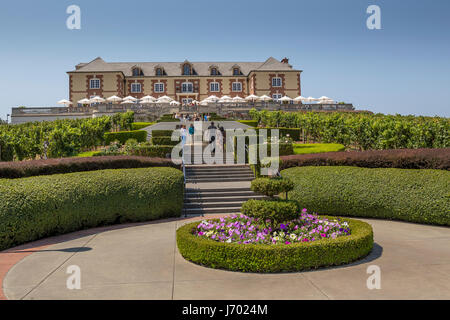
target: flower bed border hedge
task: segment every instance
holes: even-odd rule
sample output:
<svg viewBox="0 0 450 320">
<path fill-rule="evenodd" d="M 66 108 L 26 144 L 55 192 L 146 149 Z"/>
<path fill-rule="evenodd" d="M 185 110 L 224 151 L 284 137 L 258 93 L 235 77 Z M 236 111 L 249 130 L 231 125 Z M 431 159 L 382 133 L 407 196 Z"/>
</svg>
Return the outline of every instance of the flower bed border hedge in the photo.
<svg viewBox="0 0 450 320">
<path fill-rule="evenodd" d="M 118 140 L 121 144 L 125 144 L 128 139 L 135 139 L 139 142 L 145 142 L 147 139 L 147 131 L 143 130 L 135 130 L 133 131 L 127 131 L 111 132 L 105 133 L 104 137 L 106 145 L 107 144 L 109 144 L 114 141 Z"/>
<path fill-rule="evenodd" d="M 105 225 L 129 222 L 136 222 L 181 216 L 183 204 L 184 184 L 184 178 L 181 171 L 173 168 L 160 168 L 151 168 L 123 169 L 72 173 L 56 175 L 32 177 L 12 180 L 4 179 L 0 180 L 0 250 L 27 242 L 54 235 Z"/>
<path fill-rule="evenodd" d="M 175 164 L 169 159 L 164 159 L 160 157 L 151 158 L 140 156 L 98 156 L 96 157 L 64 158 L 58 159 L 37 160 L 17 162 L 0 162 L 0 178 L 6 178 L 10 179 L 34 176 L 55 174 L 76 172 L 100 170 L 111 169 L 141 168 L 148 167 L 169 167 L 180 168 L 180 165 Z"/>
<path fill-rule="evenodd" d="M 309 154 L 281 156 L 280 170 L 293 167 L 310 166 L 353 166 L 371 168 L 391 168 L 414 169 L 435 169 L 450 170 L 450 148 L 445 148 L 441 149 L 407 149 L 385 150 L 358 151 L 346 152 L 331 152 L 316 154 Z"/>
<path fill-rule="evenodd" d="M 284 272 L 293 272 L 351 263 L 368 255 L 373 247 L 373 231 L 370 225 L 362 221 L 346 218 L 341 221 L 347 221 L 352 231 L 351 235 L 339 237 L 335 239 L 325 239 L 307 243 L 299 243 L 287 245 L 266 245 L 223 243 L 195 236 L 192 231 L 201 221 L 194 222 L 184 225 L 177 230 L 177 245 L 182 257 L 194 263 L 209 267 L 234 271 L 263 273 Z M 326 217 L 332 219 L 337 217 Z"/>
</svg>

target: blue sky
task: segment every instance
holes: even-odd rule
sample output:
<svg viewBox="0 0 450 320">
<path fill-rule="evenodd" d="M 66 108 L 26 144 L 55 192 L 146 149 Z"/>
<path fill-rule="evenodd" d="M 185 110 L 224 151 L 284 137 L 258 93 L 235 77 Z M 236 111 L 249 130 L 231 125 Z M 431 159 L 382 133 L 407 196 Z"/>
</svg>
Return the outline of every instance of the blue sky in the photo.
<svg viewBox="0 0 450 320">
<path fill-rule="evenodd" d="M 182 61 L 186 59 L 193 61 L 263 61 L 272 56 L 278 59 L 288 57 L 295 68 L 303 70 L 302 87 L 304 96 L 328 96 L 340 101 L 352 102 L 356 107 L 382 113 L 390 113 L 450 116 L 450 0 L 416 1 L 388 0 L 290 0 L 229 0 L 225 1 L 185 0 L 143 1 L 84 0 L 32 1 L 3 1 L 0 5 L 0 117 L 4 119 L 12 106 L 55 106 L 57 100 L 68 98 L 68 71 L 80 62 L 87 62 L 99 56 L 108 61 Z M 66 8 L 73 3 L 81 7 L 82 30 L 67 30 L 66 25 Z M 371 4 L 380 5 L 382 30 L 370 30 L 366 28 L 367 8 Z"/>
</svg>

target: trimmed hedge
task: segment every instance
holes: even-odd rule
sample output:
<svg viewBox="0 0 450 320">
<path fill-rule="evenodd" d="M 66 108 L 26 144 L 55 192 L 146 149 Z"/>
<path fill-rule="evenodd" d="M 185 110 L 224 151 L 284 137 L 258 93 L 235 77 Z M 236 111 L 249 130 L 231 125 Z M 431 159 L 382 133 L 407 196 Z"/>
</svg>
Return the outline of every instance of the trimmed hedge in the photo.
<svg viewBox="0 0 450 320">
<path fill-rule="evenodd" d="M 116 140 L 123 144 L 129 139 L 135 139 L 139 142 L 145 142 L 147 138 L 147 131 L 141 130 L 137 130 L 135 131 L 129 131 L 111 132 L 105 133 L 104 137 L 105 139 L 105 143 L 108 144 Z"/>
<path fill-rule="evenodd" d="M 301 139 L 302 131 L 301 129 L 293 128 L 277 128 L 271 127 L 273 128 L 267 127 L 265 128 L 257 128 L 256 130 L 258 131 L 262 129 L 265 129 L 269 131 L 267 133 L 269 137 L 271 134 L 271 130 L 276 129 L 278 129 L 280 137 L 286 137 L 287 135 L 295 141 L 300 141 Z"/>
<path fill-rule="evenodd" d="M 171 136 L 152 136 L 152 144 L 155 145 L 156 145 L 175 146 L 181 142 L 179 141 L 172 141 Z"/>
<path fill-rule="evenodd" d="M 151 134 L 153 138 L 154 137 L 161 137 L 161 136 L 165 137 L 169 136 L 170 137 L 172 136 L 173 130 L 152 130 Z"/>
<path fill-rule="evenodd" d="M 60 175 L 42 176 L 11 180 L 4 179 L 0 181 L 0 250 L 27 242 L 50 236 L 98 226 L 118 223 L 143 221 L 180 216 L 183 205 L 184 181 L 182 171 L 172 168 L 141 168 L 139 169 L 122 169 L 72 173 Z"/>
<path fill-rule="evenodd" d="M 174 146 L 156 145 L 146 145 L 144 146 L 140 146 L 135 150 L 133 150 L 133 154 L 137 156 L 152 157 L 166 158 L 167 154 L 171 154 L 173 147 Z M 166 161 L 170 161 L 172 160 L 168 160 Z"/>
<path fill-rule="evenodd" d="M 256 128 L 258 125 L 258 121 L 254 120 L 238 120 L 237 122 L 250 126 Z"/>
<path fill-rule="evenodd" d="M 341 215 L 398 220 L 427 224 L 450 225 L 450 172 L 441 170 L 426 170 L 396 169 L 388 168 L 372 169 L 353 167 L 301 167 L 287 169 L 282 171 L 283 176 L 291 179 L 295 184 L 294 190 L 289 193 L 289 199 L 297 200 L 301 206 L 319 214 Z"/>
<path fill-rule="evenodd" d="M 296 201 L 280 200 L 261 200 L 251 199 L 243 203 L 241 210 L 242 214 L 251 217 L 258 218 L 264 220 L 271 219 L 273 227 L 278 224 L 283 222 L 292 220 L 298 217 L 298 213 L 300 209 Z"/>
<path fill-rule="evenodd" d="M 304 166 L 353 166 L 371 168 L 392 168 L 415 169 L 437 169 L 450 170 L 450 148 L 442 149 L 408 149 L 386 150 L 381 150 L 345 152 L 335 152 L 319 154 L 303 155 L 294 155 L 281 157 L 281 169 Z"/>
<path fill-rule="evenodd" d="M 282 244 L 272 245 L 223 243 L 195 236 L 192 232 L 200 222 L 195 222 L 183 226 L 177 230 L 177 246 L 182 256 L 192 262 L 213 268 L 225 269 L 234 271 L 268 273 L 273 272 L 292 272 L 350 263 L 368 255 L 373 248 L 373 232 L 370 225 L 361 221 L 350 219 L 343 219 L 348 222 L 351 229 L 351 235 L 339 237 L 335 239 L 324 239 L 312 242 L 298 243 L 287 245 Z"/>
<path fill-rule="evenodd" d="M 134 130 L 139 130 L 145 128 L 154 124 L 156 123 L 154 122 L 136 122 L 131 124 L 131 129 Z"/>
<path fill-rule="evenodd" d="M 287 192 L 292 191 L 294 187 L 294 183 L 290 180 L 285 178 L 269 178 L 260 178 L 254 179 L 251 183 L 251 190 L 255 192 L 261 193 L 270 197 L 277 195 L 283 192 Z"/>
<path fill-rule="evenodd" d="M 180 166 L 175 164 L 169 159 L 141 157 L 135 156 L 103 156 L 101 157 L 69 158 L 38 160 L 15 162 L 0 162 L 0 178 L 7 178 L 11 179 L 42 175 L 46 175 L 75 172 L 113 169 L 140 168 L 149 167 L 169 167 L 180 168 Z"/>
<path fill-rule="evenodd" d="M 319 153 L 334 152 L 345 151 L 345 146 L 341 144 L 323 144 L 320 143 L 316 144 L 293 144 L 294 154 L 308 154 Z"/>
</svg>

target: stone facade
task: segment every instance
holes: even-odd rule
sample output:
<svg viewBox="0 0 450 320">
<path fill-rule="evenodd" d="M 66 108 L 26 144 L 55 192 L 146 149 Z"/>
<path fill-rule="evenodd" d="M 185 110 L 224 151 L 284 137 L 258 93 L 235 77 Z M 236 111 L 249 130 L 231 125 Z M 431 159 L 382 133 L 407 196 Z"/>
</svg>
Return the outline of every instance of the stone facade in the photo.
<svg viewBox="0 0 450 320">
<path fill-rule="evenodd" d="M 138 63 L 108 63 L 99 58 L 87 63 L 77 65 L 76 69 L 68 72 L 69 78 L 69 98 L 76 105 L 77 101 L 94 96 L 99 96 L 106 98 L 114 95 L 122 97 L 130 95 L 139 98 L 148 95 L 155 97 L 166 95 L 180 102 L 184 99 L 202 100 L 211 95 L 220 97 L 226 95 L 232 97 L 239 96 L 243 98 L 251 94 L 272 96 L 281 94 L 294 98 L 301 94 L 301 70 L 294 70 L 286 58 L 281 61 L 271 58 L 263 62 L 198 62 Z M 141 83 L 141 92 L 131 92 L 132 83 Z M 100 79 L 100 88 L 91 88 L 91 79 Z M 211 82 L 219 82 L 219 91 L 211 91 Z M 281 83 L 277 86 L 272 86 L 273 77 L 281 78 Z M 156 83 L 162 83 L 158 87 L 162 92 L 155 91 Z M 236 82 L 241 83 L 239 92 L 235 90 L 240 87 L 232 84 Z"/>
</svg>

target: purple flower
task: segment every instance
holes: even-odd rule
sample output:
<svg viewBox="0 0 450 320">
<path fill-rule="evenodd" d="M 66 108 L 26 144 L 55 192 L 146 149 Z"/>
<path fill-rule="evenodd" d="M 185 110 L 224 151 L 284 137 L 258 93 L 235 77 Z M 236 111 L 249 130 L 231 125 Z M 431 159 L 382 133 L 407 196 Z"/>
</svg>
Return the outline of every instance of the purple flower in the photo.
<svg viewBox="0 0 450 320">
<path fill-rule="evenodd" d="M 285 230 L 286 229 L 286 225 L 285 224 L 281 224 L 280 227 L 280 229 Z"/>
</svg>

